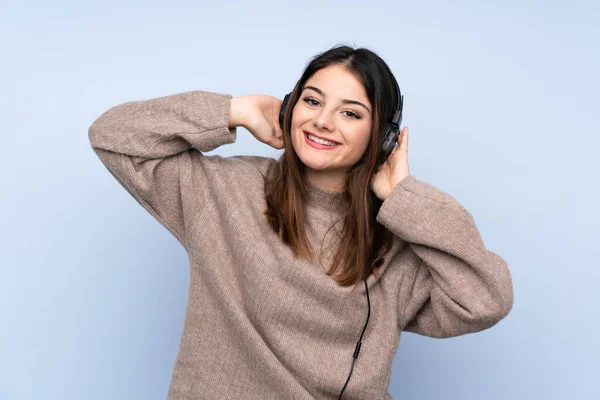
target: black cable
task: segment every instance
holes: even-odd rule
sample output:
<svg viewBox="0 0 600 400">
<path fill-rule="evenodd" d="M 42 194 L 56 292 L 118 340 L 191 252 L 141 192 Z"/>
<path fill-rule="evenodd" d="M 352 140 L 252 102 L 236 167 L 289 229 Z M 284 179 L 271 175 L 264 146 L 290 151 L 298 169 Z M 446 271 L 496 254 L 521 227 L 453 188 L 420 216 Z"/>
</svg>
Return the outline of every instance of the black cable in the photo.
<svg viewBox="0 0 600 400">
<path fill-rule="evenodd" d="M 367 319 L 364 326 L 361 334 L 354 351 L 350 372 L 346 381 L 339 395 L 338 400 L 341 400 L 342 395 L 348 383 L 350 378 L 353 371 L 354 365 L 359 353 L 362 343 L 362 339 L 366 329 L 370 316 L 370 300 L 367 282 L 367 278 L 364 279 L 367 298 L 368 306 L 368 312 Z"/>
</svg>

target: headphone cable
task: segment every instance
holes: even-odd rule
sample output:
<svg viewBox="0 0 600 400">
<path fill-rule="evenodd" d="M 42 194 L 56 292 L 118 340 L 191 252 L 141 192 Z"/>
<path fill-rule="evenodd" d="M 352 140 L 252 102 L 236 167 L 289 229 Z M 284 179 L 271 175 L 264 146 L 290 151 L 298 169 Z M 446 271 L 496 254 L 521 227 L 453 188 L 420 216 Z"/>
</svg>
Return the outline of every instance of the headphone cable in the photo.
<svg viewBox="0 0 600 400">
<path fill-rule="evenodd" d="M 348 383 L 353 371 L 354 365 L 359 353 L 362 343 L 362 339 L 366 329 L 370 316 L 371 309 L 370 306 L 370 300 L 367 282 L 367 278 L 364 279 L 368 305 L 368 313 L 366 321 L 359 339 L 355 348 L 355 349 L 349 375 L 339 395 L 338 400 L 341 400 L 342 395 Z"/>
</svg>

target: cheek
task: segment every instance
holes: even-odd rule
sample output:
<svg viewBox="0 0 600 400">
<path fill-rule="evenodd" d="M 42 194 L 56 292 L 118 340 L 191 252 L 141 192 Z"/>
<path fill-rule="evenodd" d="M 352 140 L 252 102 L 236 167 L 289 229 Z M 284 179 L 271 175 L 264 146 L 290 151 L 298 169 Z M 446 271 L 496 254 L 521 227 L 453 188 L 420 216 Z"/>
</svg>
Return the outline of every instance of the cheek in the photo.
<svg viewBox="0 0 600 400">
<path fill-rule="evenodd" d="M 296 106 L 293 111 L 292 116 L 292 129 L 298 127 L 306 121 L 309 117 L 306 112 L 306 111 L 301 108 L 303 107 L 300 107 Z"/>
<path fill-rule="evenodd" d="M 304 135 L 301 130 L 306 123 L 311 120 L 311 114 L 307 110 L 302 107 L 295 107 L 292 114 L 291 126 L 291 130 L 290 134 L 291 134 L 292 141 L 297 141 L 304 140 Z"/>
<path fill-rule="evenodd" d="M 370 127 L 364 127 L 354 133 L 354 141 L 353 139 L 354 146 L 357 152 L 361 154 L 366 150 L 371 140 L 371 136 Z"/>
<path fill-rule="evenodd" d="M 298 133 L 302 125 L 304 120 L 301 111 L 299 111 L 295 108 L 292 115 L 290 135 L 292 146 L 296 149 L 300 142 L 299 142 L 302 138 Z"/>
</svg>

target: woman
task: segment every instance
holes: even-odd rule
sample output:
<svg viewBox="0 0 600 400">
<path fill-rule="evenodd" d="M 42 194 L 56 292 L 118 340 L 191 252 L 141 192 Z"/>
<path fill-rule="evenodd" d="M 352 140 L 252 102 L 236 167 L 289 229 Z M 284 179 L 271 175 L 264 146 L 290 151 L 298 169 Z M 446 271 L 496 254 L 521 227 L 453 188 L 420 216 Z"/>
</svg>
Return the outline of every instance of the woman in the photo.
<svg viewBox="0 0 600 400">
<path fill-rule="evenodd" d="M 390 156 L 381 160 L 382 137 L 401 108 L 401 97 L 395 79 L 385 62 L 370 50 L 338 46 L 312 58 L 283 108 L 280 99 L 263 95 L 240 96 L 197 91 L 119 105 L 103 113 L 88 130 L 93 149 L 120 184 L 182 243 L 189 255 L 191 271 L 189 298 L 180 345 L 169 390 L 171 399 L 392 399 L 387 389 L 402 330 L 440 339 L 489 329 L 508 314 L 513 304 L 512 282 L 505 260 L 485 247 L 471 214 L 448 194 L 410 175 L 407 161 L 408 129 L 402 128 L 399 143 Z M 235 142 L 238 125 L 244 127 L 259 141 L 284 151 L 279 160 L 256 156 L 226 157 L 202 154 L 222 145 Z"/>
</svg>

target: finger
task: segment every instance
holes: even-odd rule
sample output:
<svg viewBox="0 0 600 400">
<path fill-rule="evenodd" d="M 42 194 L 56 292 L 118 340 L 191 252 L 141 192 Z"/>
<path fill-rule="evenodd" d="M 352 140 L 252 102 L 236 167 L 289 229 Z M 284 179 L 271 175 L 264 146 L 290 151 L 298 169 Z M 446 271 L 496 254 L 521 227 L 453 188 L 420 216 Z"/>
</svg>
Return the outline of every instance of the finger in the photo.
<svg viewBox="0 0 600 400">
<path fill-rule="evenodd" d="M 278 125 L 279 124 L 273 124 L 271 125 L 272 131 L 272 135 L 276 138 L 278 139 L 282 136 L 280 128 Z"/>
<path fill-rule="evenodd" d="M 278 121 L 275 125 L 275 133 L 278 138 L 280 138 L 284 135 L 283 134 L 281 127 L 280 128 Z"/>
<path fill-rule="evenodd" d="M 283 149 L 284 147 L 284 142 L 283 137 L 279 137 L 281 138 L 276 138 L 273 145 L 276 149 Z"/>
<path fill-rule="evenodd" d="M 404 150 L 407 150 L 408 148 L 408 127 L 404 127 L 401 131 L 401 138 L 400 145 L 399 147 Z"/>
</svg>

